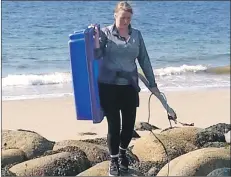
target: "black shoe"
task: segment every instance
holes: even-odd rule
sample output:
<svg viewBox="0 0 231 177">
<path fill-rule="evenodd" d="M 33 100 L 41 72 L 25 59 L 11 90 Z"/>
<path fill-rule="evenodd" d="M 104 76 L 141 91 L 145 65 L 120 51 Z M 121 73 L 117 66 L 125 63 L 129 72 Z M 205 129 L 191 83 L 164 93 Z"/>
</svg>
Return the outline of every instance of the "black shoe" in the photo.
<svg viewBox="0 0 231 177">
<path fill-rule="evenodd" d="M 119 159 L 119 163 L 120 169 L 121 171 L 127 173 L 128 171 L 129 161 L 126 155 L 120 155 Z"/>
<path fill-rule="evenodd" d="M 119 168 L 118 157 L 117 160 L 112 159 L 109 164 L 109 176 L 119 176 L 120 175 Z"/>
</svg>

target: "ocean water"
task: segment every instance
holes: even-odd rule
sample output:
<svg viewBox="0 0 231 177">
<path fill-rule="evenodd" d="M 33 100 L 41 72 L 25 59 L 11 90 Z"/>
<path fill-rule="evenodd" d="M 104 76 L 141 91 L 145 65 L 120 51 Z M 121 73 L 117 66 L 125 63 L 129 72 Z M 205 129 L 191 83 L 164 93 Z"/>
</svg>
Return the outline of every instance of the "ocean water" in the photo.
<svg viewBox="0 0 231 177">
<path fill-rule="evenodd" d="M 2 3 L 2 90 L 3 100 L 26 99 L 44 97 L 54 97 L 74 94 L 73 93 L 68 43 L 69 35 L 75 31 L 85 29 L 90 23 L 98 23 L 102 26 L 112 24 L 113 22 L 113 11 L 116 1 L 88 1 L 62 1 L 18 1 L 8 2 L 6 1 Z M 167 1 L 161 2 L 149 1 L 131 1 L 134 12 L 132 22 L 132 26 L 139 29 L 142 33 L 151 61 L 159 88 L 163 91 L 168 90 L 181 90 L 230 87 L 230 2 L 220 1 L 216 2 L 200 1 L 189 2 L 183 1 Z M 147 91 L 142 83 L 140 84 L 142 91 Z M 217 68 L 214 70 L 210 68 Z"/>
</svg>

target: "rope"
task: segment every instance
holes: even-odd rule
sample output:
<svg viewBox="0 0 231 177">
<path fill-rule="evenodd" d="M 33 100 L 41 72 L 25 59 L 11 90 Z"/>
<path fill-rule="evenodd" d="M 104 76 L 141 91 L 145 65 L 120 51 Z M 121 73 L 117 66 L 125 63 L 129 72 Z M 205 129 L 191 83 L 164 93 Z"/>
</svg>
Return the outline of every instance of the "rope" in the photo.
<svg viewBox="0 0 231 177">
<path fill-rule="evenodd" d="M 151 128 L 150 130 L 149 130 L 156 139 L 160 142 L 163 147 L 166 154 L 168 167 L 167 176 L 169 176 L 169 172 L 170 168 L 169 163 L 170 165 L 170 161 L 167 150 L 164 144 L 155 134 L 152 130 Z M 152 92 L 149 97 L 148 106 L 148 124 L 150 120 L 150 103 L 152 95 L 154 95 Z M 164 97 L 166 101 L 166 105 L 167 103 L 167 102 L 166 98 L 163 93 L 161 93 Z M 172 127 L 170 120 L 169 119 L 170 125 Z M 167 113 L 168 115 L 168 112 Z"/>
</svg>

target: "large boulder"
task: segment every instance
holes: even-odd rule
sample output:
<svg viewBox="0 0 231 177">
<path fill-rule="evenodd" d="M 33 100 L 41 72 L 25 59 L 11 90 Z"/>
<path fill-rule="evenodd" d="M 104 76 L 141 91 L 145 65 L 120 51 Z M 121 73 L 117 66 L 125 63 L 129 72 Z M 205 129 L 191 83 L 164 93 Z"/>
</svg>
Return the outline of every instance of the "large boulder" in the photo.
<svg viewBox="0 0 231 177">
<path fill-rule="evenodd" d="M 225 134 L 231 130 L 231 124 L 219 123 L 218 124 L 211 126 L 201 130 L 201 131 L 197 133 L 197 138 L 196 136 L 197 141 L 196 142 L 198 147 L 203 147 L 203 145 L 209 142 L 226 142 L 225 138 Z"/>
<path fill-rule="evenodd" d="M 168 164 L 167 164 L 161 169 L 157 175 L 158 176 L 167 176 L 165 175 L 172 176 L 205 176 L 215 169 L 225 167 L 230 167 L 230 150 L 223 148 L 203 148 L 188 153 L 178 157 L 172 160 L 169 165 L 169 175 L 168 172 Z"/>
<path fill-rule="evenodd" d="M 132 150 L 132 152 L 138 156 L 139 160 L 142 161 L 162 162 L 165 163 L 167 162 L 167 157 L 166 152 L 167 150 L 168 157 L 170 160 L 188 152 L 189 152 L 194 150 L 198 148 L 192 144 L 191 143 L 184 140 L 179 139 L 165 135 L 161 134 L 151 134 L 151 133 L 138 139 L 134 142 L 134 146 Z"/>
<path fill-rule="evenodd" d="M 26 155 L 28 159 L 31 159 L 41 155 L 46 151 L 52 149 L 55 143 L 48 140 L 40 135 L 38 133 L 26 130 L 3 130 L 2 133 L 2 148 L 3 150 L 10 149 L 19 149 L 25 152 Z"/>
<path fill-rule="evenodd" d="M 78 176 L 108 176 L 109 162 L 110 161 L 104 161 L 100 163 L 99 163 L 92 167 L 88 169 L 77 175 Z M 143 174 L 138 171 L 137 171 L 134 169 L 130 168 L 128 172 L 128 173 L 124 174 L 127 176 L 144 176 Z"/>
<path fill-rule="evenodd" d="M 81 141 L 95 144 L 100 145 L 104 147 L 107 147 L 107 138 L 105 137 L 101 138 L 97 138 L 91 139 L 84 139 L 79 141 Z"/>
<path fill-rule="evenodd" d="M 146 176 L 156 176 L 156 175 L 165 164 L 166 163 L 161 162 L 145 161 L 141 161 L 137 162 L 133 164 L 131 164 L 132 167 Z"/>
<path fill-rule="evenodd" d="M 197 139 L 196 141 L 197 136 L 197 133 L 201 131 L 203 129 L 196 127 L 186 126 L 188 127 L 182 127 L 170 129 L 166 130 L 167 131 L 162 131 L 161 134 L 168 136 L 174 139 L 179 139 L 184 140 L 193 144 L 196 145 Z"/>
<path fill-rule="evenodd" d="M 220 168 L 216 169 L 209 173 L 207 176 L 231 176 L 231 168 Z"/>
<path fill-rule="evenodd" d="M 9 149 L 5 150 L 2 150 L 1 161 L 1 166 L 4 167 L 7 165 L 19 163 L 24 161 L 27 160 L 27 159 L 24 152 L 19 149 Z"/>
<path fill-rule="evenodd" d="M 86 156 L 86 154 L 80 150 L 79 151 L 73 152 L 62 152 L 55 154 L 29 160 L 19 164 L 15 165 L 8 170 L 13 173 L 14 173 L 18 176 L 74 176 L 87 169 L 90 167 L 90 163 Z"/>
<path fill-rule="evenodd" d="M 87 157 L 91 163 L 91 165 L 94 165 L 101 162 L 109 159 L 110 157 L 109 153 L 107 148 L 100 145 L 95 144 L 81 141 L 77 140 L 63 140 L 65 141 L 56 142 L 53 148 L 54 151 L 68 146 L 74 146 L 80 148 L 87 156 Z"/>
<path fill-rule="evenodd" d="M 225 142 L 208 142 L 204 144 L 201 148 L 215 147 L 219 148 L 222 147 L 226 147 L 228 144 Z"/>
</svg>

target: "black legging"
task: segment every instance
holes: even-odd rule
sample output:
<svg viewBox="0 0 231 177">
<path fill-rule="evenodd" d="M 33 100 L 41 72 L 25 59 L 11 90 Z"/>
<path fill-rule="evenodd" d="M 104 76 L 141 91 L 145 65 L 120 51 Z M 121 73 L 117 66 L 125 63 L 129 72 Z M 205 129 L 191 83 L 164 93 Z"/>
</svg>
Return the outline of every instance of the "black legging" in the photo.
<svg viewBox="0 0 231 177">
<path fill-rule="evenodd" d="M 130 85 L 115 85 L 105 84 L 99 83 L 99 88 L 100 102 L 103 109 L 108 122 L 108 133 L 107 138 L 109 150 L 111 155 L 117 155 L 119 152 L 119 146 L 124 149 L 127 148 L 132 138 L 136 116 L 136 109 L 139 104 L 139 99 L 138 92 Z M 120 133 L 121 123 L 120 110 L 122 117 L 122 129 Z"/>
</svg>

